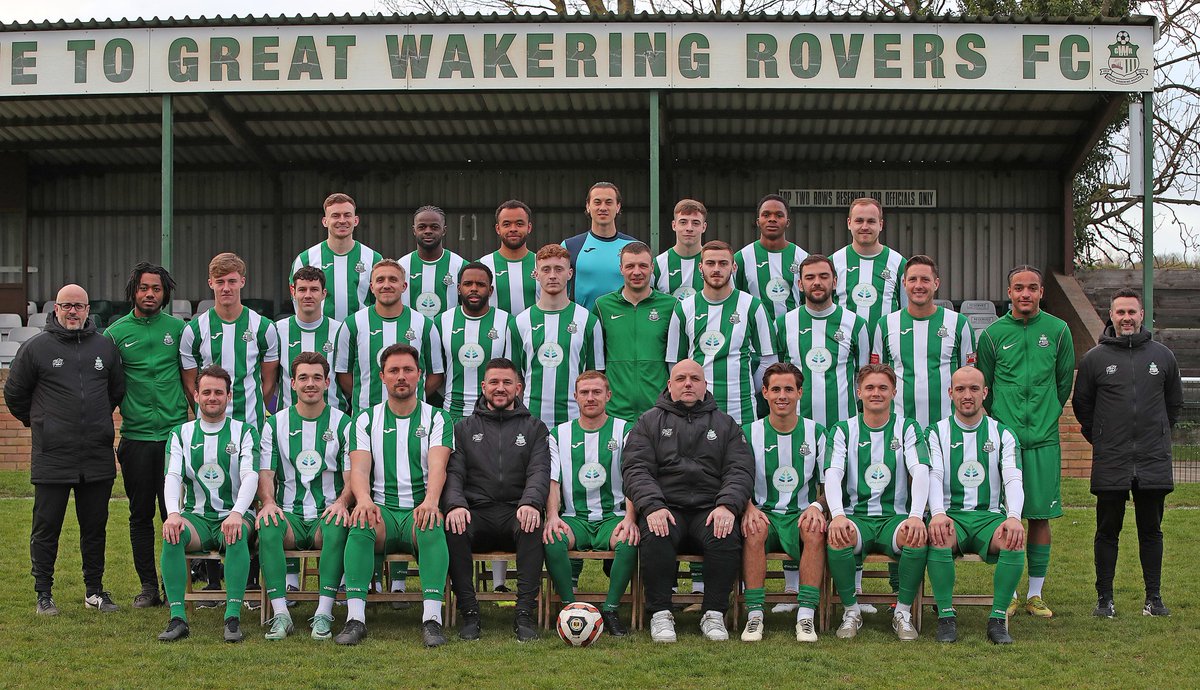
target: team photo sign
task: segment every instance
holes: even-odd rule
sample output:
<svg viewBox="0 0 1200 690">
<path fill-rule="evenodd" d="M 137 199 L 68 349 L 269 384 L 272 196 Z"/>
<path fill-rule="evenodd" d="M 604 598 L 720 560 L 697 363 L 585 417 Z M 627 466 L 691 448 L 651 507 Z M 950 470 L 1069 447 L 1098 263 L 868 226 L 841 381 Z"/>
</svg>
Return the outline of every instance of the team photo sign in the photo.
<svg viewBox="0 0 1200 690">
<path fill-rule="evenodd" d="M 1147 26 L 760 22 L 756 23 L 532 23 L 339 25 L 113 29 L 0 33 L 0 96 L 333 90 L 598 89 L 919 89 L 1140 92 L 1152 89 L 1152 28 Z"/>
</svg>

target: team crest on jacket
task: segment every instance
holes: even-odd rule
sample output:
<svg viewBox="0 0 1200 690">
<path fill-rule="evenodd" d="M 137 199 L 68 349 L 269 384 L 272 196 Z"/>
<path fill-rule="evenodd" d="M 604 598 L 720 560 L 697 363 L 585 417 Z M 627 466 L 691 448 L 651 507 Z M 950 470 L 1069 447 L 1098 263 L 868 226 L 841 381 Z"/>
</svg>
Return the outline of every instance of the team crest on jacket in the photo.
<svg viewBox="0 0 1200 690">
<path fill-rule="evenodd" d="M 1152 361 L 1149 366 L 1148 371 L 1150 375 L 1158 375 L 1160 371 L 1156 363 Z"/>
<path fill-rule="evenodd" d="M 97 357 L 94 363 L 94 368 L 98 371 L 104 370 L 104 364 L 101 358 Z M 1157 373 L 1156 371 L 1152 371 L 1152 373 Z"/>
<path fill-rule="evenodd" d="M 800 262 L 794 262 L 789 266 L 789 270 L 792 274 L 796 274 L 800 272 Z"/>
<path fill-rule="evenodd" d="M 660 433 L 662 437 L 668 438 L 672 437 L 673 433 L 673 428 L 663 428 Z"/>
<path fill-rule="evenodd" d="M 163 344 L 169 346 L 174 344 L 175 342 L 170 333 L 164 334 Z"/>
<path fill-rule="evenodd" d="M 945 326 L 941 326 L 936 333 L 937 337 L 942 338 L 946 338 L 949 334 L 948 330 Z"/>
<path fill-rule="evenodd" d="M 59 368 L 63 366 L 64 360 L 61 358 L 56 358 L 52 361 L 51 366 L 55 368 Z"/>
<path fill-rule="evenodd" d="M 497 331 L 495 328 L 491 328 L 487 333 L 487 337 L 491 340 L 497 340 L 499 336 Z"/>
<path fill-rule="evenodd" d="M 244 342 L 248 343 L 253 340 L 253 336 L 250 331 L 246 331 L 242 334 L 241 338 Z"/>
<path fill-rule="evenodd" d="M 836 341 L 840 343 L 846 339 L 846 337 L 842 330 L 839 329 L 834 332 L 832 337 Z"/>
<path fill-rule="evenodd" d="M 450 286 L 453 282 L 454 278 L 448 274 L 443 277 L 442 281 L 445 286 Z"/>
<path fill-rule="evenodd" d="M 615 439 L 610 439 L 608 442 L 607 447 L 609 451 L 616 451 L 619 447 L 619 442 Z"/>
<path fill-rule="evenodd" d="M 484 434 L 480 433 L 475 433 L 477 434 L 472 435 L 472 441 L 476 443 L 478 443 L 482 442 Z"/>
<path fill-rule="evenodd" d="M 1117 373 L 1118 369 L 1117 365 L 1113 364 L 1109 364 L 1105 369 L 1105 373 L 1109 375 L 1113 375 Z"/>
<path fill-rule="evenodd" d="M 714 441 L 717 439 L 717 435 L 715 431 L 711 429 L 709 429 L 706 434 L 706 439 L 710 441 Z"/>
<path fill-rule="evenodd" d="M 232 456 L 238 454 L 239 449 L 237 443 L 231 442 L 225 446 L 225 450 L 226 454 Z"/>
<path fill-rule="evenodd" d="M 333 441 L 335 436 L 333 430 L 327 429 L 322 436 L 322 441 L 329 442 Z"/>
<path fill-rule="evenodd" d="M 983 451 L 986 453 L 991 453 L 995 451 L 995 446 L 991 440 L 987 440 L 983 446 Z"/>
<path fill-rule="evenodd" d="M 801 456 L 806 456 L 811 454 L 811 449 L 808 443 L 804 441 L 799 448 L 799 452 Z"/>
<path fill-rule="evenodd" d="M 517 434 L 514 444 L 519 447 L 524 447 L 527 443 L 525 438 L 523 434 Z"/>
<path fill-rule="evenodd" d="M 740 318 L 739 313 L 735 312 L 729 316 L 729 324 L 736 324 L 740 322 Z"/>
<path fill-rule="evenodd" d="M 366 272 L 366 268 L 365 264 L 361 261 L 360 261 L 355 264 L 354 270 L 358 273 L 362 273 Z"/>
<path fill-rule="evenodd" d="M 419 425 L 416 429 L 414 435 L 418 438 L 423 438 L 427 436 L 427 431 L 423 425 Z"/>
<path fill-rule="evenodd" d="M 1048 338 L 1045 334 L 1041 334 L 1038 341 L 1038 346 L 1044 348 L 1049 347 L 1049 342 Z"/>
<path fill-rule="evenodd" d="M 880 274 L 881 278 L 885 281 L 889 281 L 892 279 L 893 275 L 890 269 L 883 269 Z"/>
<path fill-rule="evenodd" d="M 568 333 L 574 334 L 578 332 L 578 328 L 577 323 L 573 321 L 568 324 L 566 329 Z"/>
<path fill-rule="evenodd" d="M 901 448 L 901 443 L 899 439 L 893 438 L 890 443 L 889 446 L 891 450 L 896 451 Z"/>
<path fill-rule="evenodd" d="M 405 340 L 411 341 L 416 339 L 416 335 L 414 330 L 410 328 L 405 333 Z"/>
<path fill-rule="evenodd" d="M 660 316 L 657 309 L 651 309 L 648 315 L 648 321 L 656 321 L 660 320 Z"/>
</svg>

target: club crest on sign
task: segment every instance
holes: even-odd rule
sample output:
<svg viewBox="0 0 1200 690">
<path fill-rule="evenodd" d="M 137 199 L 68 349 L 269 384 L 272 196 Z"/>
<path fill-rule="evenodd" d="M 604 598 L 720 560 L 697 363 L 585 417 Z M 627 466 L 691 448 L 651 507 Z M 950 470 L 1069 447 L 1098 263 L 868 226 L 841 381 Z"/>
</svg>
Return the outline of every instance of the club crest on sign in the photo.
<svg viewBox="0 0 1200 690">
<path fill-rule="evenodd" d="M 1113 83 L 1124 85 L 1133 84 L 1145 78 L 1148 73 L 1148 69 L 1140 67 L 1140 59 L 1138 55 L 1139 46 L 1131 42 L 1129 33 L 1123 30 L 1116 33 L 1116 42 L 1107 46 L 1110 52 L 1107 62 L 1107 67 L 1099 70 L 1100 75 Z"/>
</svg>

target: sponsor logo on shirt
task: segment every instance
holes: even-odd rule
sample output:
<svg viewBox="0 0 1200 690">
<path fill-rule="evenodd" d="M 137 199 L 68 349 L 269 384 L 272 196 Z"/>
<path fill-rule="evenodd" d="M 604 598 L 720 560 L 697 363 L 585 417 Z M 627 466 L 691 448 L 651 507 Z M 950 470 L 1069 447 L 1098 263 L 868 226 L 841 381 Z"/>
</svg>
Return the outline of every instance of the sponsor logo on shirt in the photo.
<svg viewBox="0 0 1200 690">
<path fill-rule="evenodd" d="M 603 486 L 607 478 L 607 472 L 601 464 L 594 462 L 584 463 L 579 472 L 578 477 L 581 485 L 586 489 L 594 490 Z"/>
<path fill-rule="evenodd" d="M 483 434 L 481 433 L 477 433 L 472 435 L 472 441 L 476 443 L 478 443 L 482 442 L 483 438 Z"/>
<path fill-rule="evenodd" d="M 668 438 L 673 436 L 673 428 L 663 428 L 660 432 L 662 437 Z"/>
<path fill-rule="evenodd" d="M 1118 369 L 1117 365 L 1113 364 L 1109 364 L 1105 369 L 1105 373 L 1109 375 L 1113 375 L 1117 373 Z"/>
<path fill-rule="evenodd" d="M 136 344 L 141 341 L 133 341 L 131 342 L 123 343 L 121 347 L 128 348 Z"/>
<path fill-rule="evenodd" d="M 589 253 L 595 250 L 597 248 L 593 247 L 588 247 L 583 250 L 584 253 Z"/>
</svg>

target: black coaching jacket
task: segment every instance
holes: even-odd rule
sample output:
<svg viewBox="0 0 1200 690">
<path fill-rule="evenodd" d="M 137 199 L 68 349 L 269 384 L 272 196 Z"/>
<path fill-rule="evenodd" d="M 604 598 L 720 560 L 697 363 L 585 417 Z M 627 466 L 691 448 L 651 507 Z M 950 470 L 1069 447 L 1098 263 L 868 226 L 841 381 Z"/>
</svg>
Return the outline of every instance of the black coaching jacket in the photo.
<svg viewBox="0 0 1200 690">
<path fill-rule="evenodd" d="M 450 457 L 442 500 L 443 512 L 459 507 L 470 509 L 481 504 L 504 504 L 513 506 L 528 505 L 544 511 L 549 491 L 550 471 L 548 432 L 544 423 L 533 415 L 519 399 L 513 409 L 497 410 L 490 407 L 485 398 L 480 397 L 473 414 L 456 424 L 454 429 L 455 447 Z"/>
</svg>

